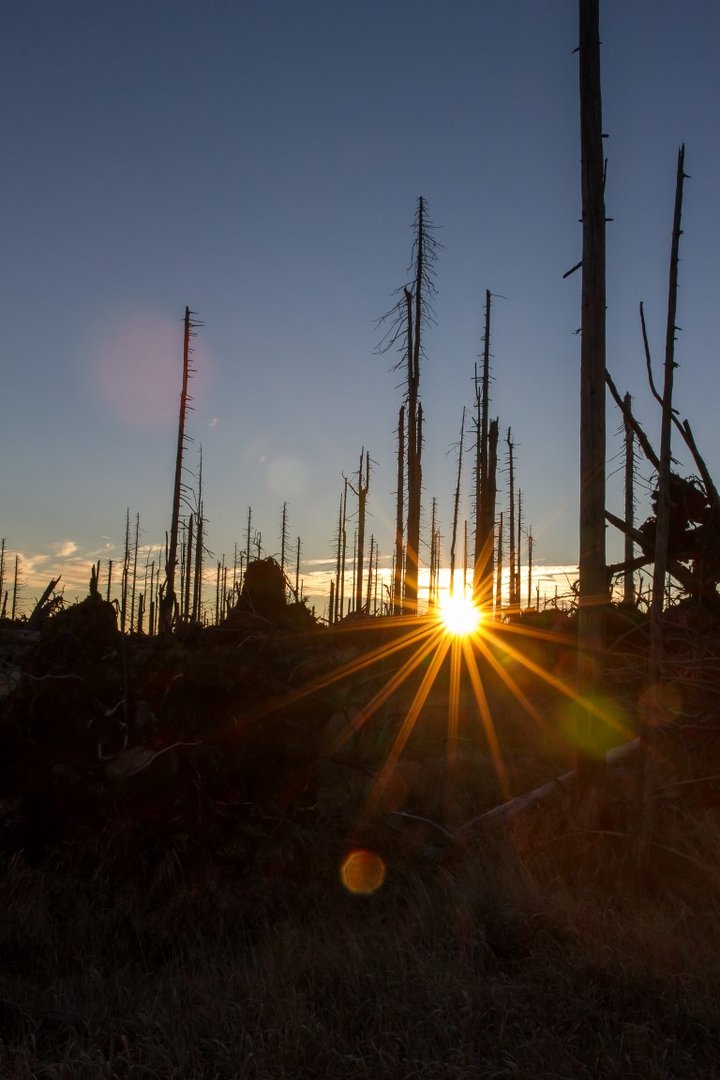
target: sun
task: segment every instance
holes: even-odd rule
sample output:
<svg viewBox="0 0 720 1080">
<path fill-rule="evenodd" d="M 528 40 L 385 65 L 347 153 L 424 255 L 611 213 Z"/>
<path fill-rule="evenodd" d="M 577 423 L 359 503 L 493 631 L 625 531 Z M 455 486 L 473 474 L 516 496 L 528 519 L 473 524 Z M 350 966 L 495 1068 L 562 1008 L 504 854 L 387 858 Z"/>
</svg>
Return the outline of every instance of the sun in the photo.
<svg viewBox="0 0 720 1080">
<path fill-rule="evenodd" d="M 447 634 L 456 637 L 465 637 L 476 632 L 481 620 L 481 612 L 479 607 L 467 596 L 455 594 L 447 596 L 440 603 L 440 617 Z"/>
</svg>

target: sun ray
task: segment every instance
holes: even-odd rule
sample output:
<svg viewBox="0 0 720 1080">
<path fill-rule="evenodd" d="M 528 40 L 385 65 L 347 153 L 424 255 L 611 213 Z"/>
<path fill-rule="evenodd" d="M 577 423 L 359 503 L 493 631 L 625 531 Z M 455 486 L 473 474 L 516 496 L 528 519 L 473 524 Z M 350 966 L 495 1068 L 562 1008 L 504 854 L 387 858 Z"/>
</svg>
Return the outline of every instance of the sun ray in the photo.
<svg viewBox="0 0 720 1080">
<path fill-rule="evenodd" d="M 487 636 L 489 641 L 536 676 L 593 715 L 604 722 L 615 728 L 623 735 L 627 734 L 625 729 L 606 709 L 579 693 L 576 689 L 554 674 L 545 670 L 532 659 L 507 643 L 501 642 L 498 636 L 488 631 Z M 541 725 L 548 729 L 546 722 L 540 719 Z"/>
<path fill-rule="evenodd" d="M 383 765 L 373 784 L 368 801 L 368 815 L 375 812 L 394 770 L 425 703 L 450 646 L 451 639 L 446 636 L 439 638 L 435 653 L 410 705 Z"/>
<path fill-rule="evenodd" d="M 447 751 L 448 763 L 454 763 L 457 754 L 461 677 L 461 652 L 462 640 L 452 637 L 450 653 L 450 675 L 448 709 L 448 722 Z"/>
<path fill-rule="evenodd" d="M 338 735 L 326 752 L 330 755 L 336 753 L 355 734 L 361 729 L 364 725 L 399 688 L 424 660 L 436 647 L 436 639 L 434 634 L 391 677 L 388 681 L 362 708 L 359 712 Z"/>
<path fill-rule="evenodd" d="M 306 698 L 363 671 L 384 660 L 436 634 L 436 627 L 427 625 L 427 621 L 419 618 L 412 620 L 414 625 L 412 630 L 395 642 L 383 644 L 373 649 L 368 653 L 355 658 L 328 672 L 277 698 L 272 699 L 242 715 L 245 723 L 255 722 L 280 710 L 294 706 Z"/>
<path fill-rule="evenodd" d="M 477 664 L 477 660 L 470 639 L 462 642 L 467 669 L 491 756 L 504 799 L 512 797 L 506 768 L 492 718 L 490 708 Z"/>
</svg>

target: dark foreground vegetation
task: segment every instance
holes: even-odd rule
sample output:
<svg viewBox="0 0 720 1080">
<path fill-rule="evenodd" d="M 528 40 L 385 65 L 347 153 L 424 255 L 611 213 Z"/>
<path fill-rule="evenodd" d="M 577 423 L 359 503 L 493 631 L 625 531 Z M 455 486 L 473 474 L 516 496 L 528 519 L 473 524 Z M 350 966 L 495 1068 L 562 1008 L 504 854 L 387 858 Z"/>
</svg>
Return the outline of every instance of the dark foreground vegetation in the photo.
<svg viewBox="0 0 720 1080">
<path fill-rule="evenodd" d="M 593 828 L 581 827 L 572 787 L 564 783 L 520 814 L 483 819 L 484 812 L 572 768 L 575 749 L 567 739 L 570 698 L 495 643 L 492 649 L 511 685 L 479 654 L 478 665 L 507 775 L 501 779 L 468 677 L 460 678 L 457 741 L 447 740 L 452 677 L 446 660 L 393 769 L 387 768 L 402 723 L 433 661 L 427 658 L 371 716 L 368 705 L 418 646 L 389 651 L 408 630 L 387 620 L 358 620 L 328 629 L 290 612 L 272 624 L 237 612 L 233 625 L 148 641 L 118 634 L 113 607 L 93 597 L 54 616 L 35 635 L 6 628 L 3 647 L 10 688 L 0 705 L 0 1075 L 9 1078 L 270 1078 L 711 1077 L 720 1075 L 720 748 L 716 745 L 720 639 L 712 623 L 698 632 L 680 610 L 668 615 L 665 684 L 675 687 L 655 759 L 653 839 L 640 871 L 634 849 L 635 761 L 632 752 L 611 768 Z M 631 739 L 646 667 L 647 629 L 640 615 L 613 607 L 606 618 L 608 685 L 614 705 L 599 741 L 605 746 Z M 533 614 L 506 625 L 500 639 L 553 678 L 567 682 L 574 649 L 574 618 Z M 341 878 L 341 868 L 351 851 L 371 852 L 375 878 Z M 382 643 L 388 652 L 362 667 Z"/>
</svg>

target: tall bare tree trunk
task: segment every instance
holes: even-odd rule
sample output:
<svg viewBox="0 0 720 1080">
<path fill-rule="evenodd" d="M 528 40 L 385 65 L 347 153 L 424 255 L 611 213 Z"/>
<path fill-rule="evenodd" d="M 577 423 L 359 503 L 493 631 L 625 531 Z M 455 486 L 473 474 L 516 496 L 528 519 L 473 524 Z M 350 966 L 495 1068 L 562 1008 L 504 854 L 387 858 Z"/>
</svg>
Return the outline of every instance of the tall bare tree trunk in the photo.
<svg viewBox="0 0 720 1080">
<path fill-rule="evenodd" d="M 330 582 L 334 586 L 329 607 L 329 624 L 331 625 L 337 622 L 341 616 L 340 608 L 340 583 L 342 568 L 342 538 L 344 525 L 343 520 L 343 497 L 340 496 L 338 516 L 336 570 L 334 582 Z"/>
<path fill-rule="evenodd" d="M 429 576 L 429 607 L 436 607 L 438 596 L 439 562 L 439 534 L 437 530 L 437 500 L 433 496 L 431 506 L 431 528 L 430 532 L 431 538 Z"/>
<path fill-rule="evenodd" d="M 190 398 L 188 386 L 191 373 L 190 361 L 191 351 L 191 340 L 193 329 L 201 324 L 192 321 L 190 309 L 186 306 L 184 320 L 183 366 L 178 426 L 178 431 L 169 546 L 167 554 L 165 586 L 161 606 L 160 620 L 162 632 L 166 634 L 171 632 L 176 612 L 177 602 L 175 591 L 175 580 L 177 565 L 177 555 L 182 483 L 183 460 L 185 445 L 185 429 Z"/>
<path fill-rule="evenodd" d="M 363 608 L 363 585 L 366 505 L 369 482 L 370 467 L 369 462 L 369 451 L 361 450 L 358 474 L 358 486 L 356 490 L 351 484 L 351 488 L 358 499 L 357 561 L 355 584 L 355 611 L 360 612 Z"/>
<path fill-rule="evenodd" d="M 19 581 L 19 567 L 20 557 L 16 553 L 14 563 L 14 568 L 13 587 L 11 613 L 11 621 L 14 622 L 16 617 L 18 605 Z"/>
<path fill-rule="evenodd" d="M 605 547 L 605 473 L 606 439 L 605 403 L 606 339 L 605 231 L 604 167 L 600 65 L 599 0 L 579 0 L 579 61 L 582 227 L 583 241 L 582 258 L 580 447 L 579 611 L 578 618 L 578 682 L 581 695 L 591 698 L 602 684 L 604 608 L 608 594 Z M 602 760 L 579 749 L 577 765 L 581 781 L 598 780 L 605 769 Z M 579 719 L 578 744 L 580 748 L 589 746 L 595 715 L 587 708 Z"/>
<path fill-rule="evenodd" d="M 656 752 L 657 727 L 664 718 L 662 699 L 663 614 L 667 570 L 670 503 L 672 405 L 675 353 L 678 274 L 684 178 L 684 144 L 678 154 L 675 201 L 669 277 L 660 450 L 660 465 L 657 490 L 656 527 L 650 618 L 650 646 L 646 703 L 640 726 L 642 797 L 639 856 L 641 861 L 645 858 L 650 838 L 653 804 L 649 765 L 650 759 Z"/>
<path fill-rule="evenodd" d="M 454 582 L 456 562 L 456 549 L 461 483 L 465 412 L 465 408 L 463 406 L 460 434 L 458 456 L 458 463 L 456 485 L 454 496 L 454 504 L 452 534 L 450 556 L 450 575 L 449 594 L 452 598 L 454 594 Z"/>
<path fill-rule="evenodd" d="M 344 480 L 343 503 L 342 516 L 342 549 L 340 589 L 339 607 L 340 617 L 344 617 L 346 570 L 347 546 L 347 494 L 348 482 L 346 478 Z"/>
<path fill-rule="evenodd" d="M 497 542 L 496 590 L 495 605 L 495 611 L 497 616 L 501 615 L 503 592 L 502 582 L 503 564 L 503 532 L 504 516 L 501 510 L 499 517 L 499 522 Z"/>
<path fill-rule="evenodd" d="M 518 493 L 517 541 L 517 559 L 515 589 L 515 602 L 519 609 L 521 606 L 521 563 L 522 541 L 522 492 L 519 488 Z"/>
<path fill-rule="evenodd" d="M 509 603 L 511 608 L 515 607 L 517 602 L 516 593 L 516 545 L 515 522 L 514 458 L 514 447 L 511 436 L 511 430 L 509 427 L 506 441 L 508 448 L 509 492 L 509 545 L 508 549 L 509 561 Z"/>
<path fill-rule="evenodd" d="M 627 413 L 623 413 L 625 441 L 625 482 L 624 505 L 625 521 L 630 529 L 634 529 L 634 459 L 635 439 L 633 430 L 626 415 L 632 412 L 631 394 L 626 393 L 624 400 L 627 408 Z M 624 554 L 625 568 L 623 576 L 623 601 L 627 606 L 632 606 L 635 600 L 634 591 L 634 572 L 631 564 L 634 557 L 634 544 L 632 536 L 627 532 L 624 539 Z"/>
<path fill-rule="evenodd" d="M 280 564 L 282 570 L 285 571 L 286 555 L 287 529 L 287 502 L 284 502 L 282 507 L 281 526 L 281 541 Z"/>
<path fill-rule="evenodd" d="M 487 593 L 486 602 L 488 608 L 492 606 L 493 598 L 493 585 L 495 562 L 495 523 L 497 492 L 497 457 L 499 437 L 499 419 L 495 418 L 490 424 L 489 433 L 488 471 L 488 493 L 487 502 L 488 524 L 486 543 L 487 551 L 486 557 Z"/>
<path fill-rule="evenodd" d="M 393 615 L 399 615 L 403 609 L 403 602 L 402 589 L 404 573 L 404 502 L 405 480 L 405 405 L 399 409 L 398 426 L 397 487 L 396 516 L 395 544 L 392 611 Z"/>
<path fill-rule="evenodd" d="M 121 594 L 120 620 L 121 632 L 125 633 L 126 628 L 128 596 L 129 576 L 130 548 L 130 529 L 129 506 L 126 510 L 126 523 L 123 564 Z"/>
<path fill-rule="evenodd" d="M 135 621 L 135 605 L 139 543 L 140 513 L 136 513 L 136 524 L 133 551 L 134 551 L 133 558 L 132 584 L 130 608 L 130 633 L 133 633 Z"/>
<path fill-rule="evenodd" d="M 480 381 L 475 375 L 476 433 L 475 494 L 475 532 L 473 586 L 473 597 L 480 606 L 488 607 L 492 604 L 494 540 L 494 496 L 491 497 L 491 487 L 489 451 L 489 409 L 491 293 L 486 289 L 485 300 L 485 320 L 482 376 Z"/>
<path fill-rule="evenodd" d="M 528 532 L 528 563 L 527 586 L 527 606 L 529 610 L 532 606 L 532 583 L 533 561 L 533 546 L 534 542 L 531 527 Z"/>
</svg>

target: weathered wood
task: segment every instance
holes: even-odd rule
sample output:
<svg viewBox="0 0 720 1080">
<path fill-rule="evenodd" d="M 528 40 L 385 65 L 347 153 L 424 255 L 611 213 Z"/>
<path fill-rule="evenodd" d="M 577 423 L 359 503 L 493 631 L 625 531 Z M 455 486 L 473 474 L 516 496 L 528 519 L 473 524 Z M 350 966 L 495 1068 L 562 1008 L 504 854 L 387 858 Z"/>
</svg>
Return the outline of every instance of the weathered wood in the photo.
<svg viewBox="0 0 720 1080">
<path fill-rule="evenodd" d="M 660 466 L 658 477 L 652 594 L 650 613 L 650 645 L 647 678 L 647 691 L 643 697 L 644 705 L 640 718 L 641 756 L 639 766 L 641 801 L 638 825 L 638 855 L 641 862 L 646 857 L 652 826 L 652 795 L 649 762 L 656 752 L 657 730 L 663 718 L 662 690 L 663 621 L 670 521 L 670 499 L 672 410 L 678 276 L 684 176 L 684 144 L 678 155 L 669 280 L 661 427 Z"/>
<path fill-rule="evenodd" d="M 60 580 L 60 576 L 56 578 L 51 579 L 40 598 L 37 602 L 27 622 L 27 630 L 32 631 L 38 628 L 48 605 L 49 600 Z"/>
<path fill-rule="evenodd" d="M 608 588 L 605 549 L 605 467 L 606 445 L 605 394 L 606 362 L 606 327 L 604 163 L 600 67 L 599 0 L 579 0 L 579 62 L 582 228 L 583 232 L 581 322 L 580 479 L 580 527 L 578 638 L 578 684 L 581 695 L 591 697 L 602 683 L 603 628 L 604 606 L 608 598 Z M 579 751 L 578 770 L 589 780 L 597 774 L 598 762 Z M 578 745 L 588 745 L 587 732 L 595 723 L 594 714 L 588 709 L 581 715 Z"/>
</svg>

